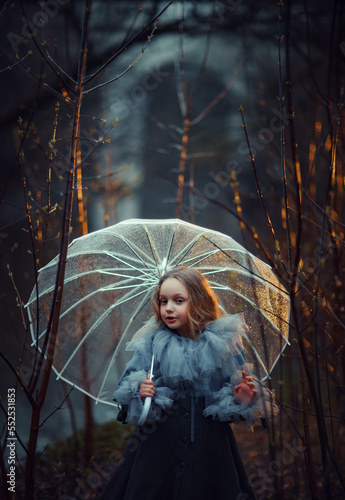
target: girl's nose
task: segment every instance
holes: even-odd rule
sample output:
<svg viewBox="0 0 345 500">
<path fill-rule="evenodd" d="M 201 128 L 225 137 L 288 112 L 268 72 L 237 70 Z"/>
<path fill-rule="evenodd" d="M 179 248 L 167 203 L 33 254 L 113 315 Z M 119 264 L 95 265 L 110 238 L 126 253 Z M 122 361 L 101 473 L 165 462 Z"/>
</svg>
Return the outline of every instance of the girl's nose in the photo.
<svg viewBox="0 0 345 500">
<path fill-rule="evenodd" d="M 172 302 L 168 301 L 167 303 L 166 310 L 169 311 L 173 310 L 173 306 Z"/>
</svg>

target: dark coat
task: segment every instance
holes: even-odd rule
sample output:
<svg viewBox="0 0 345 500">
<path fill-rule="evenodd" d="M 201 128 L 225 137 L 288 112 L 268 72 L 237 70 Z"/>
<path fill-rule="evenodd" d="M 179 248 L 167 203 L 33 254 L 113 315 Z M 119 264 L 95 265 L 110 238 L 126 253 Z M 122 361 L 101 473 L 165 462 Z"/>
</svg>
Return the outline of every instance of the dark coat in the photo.
<svg viewBox="0 0 345 500">
<path fill-rule="evenodd" d="M 229 423 L 202 416 L 205 405 L 204 399 L 200 397 L 195 405 L 192 396 L 175 402 L 172 408 L 166 410 L 160 421 L 136 427 L 128 443 L 122 459 L 101 496 L 101 500 L 246 500 L 256 499 L 254 493 L 250 485 L 241 459 L 237 449 L 237 445 Z"/>
<path fill-rule="evenodd" d="M 163 325 L 155 327 L 149 324 L 143 332 L 126 347 L 135 352 L 119 382 L 113 397 L 123 409 L 122 418 L 136 424 L 139 420 L 144 406 L 139 394 L 140 384 L 146 378 L 154 355 L 154 378 L 156 390 L 146 422 L 143 426 L 137 426 L 130 438 L 122 459 L 101 496 L 101 500 L 250 500 L 256 498 L 247 477 L 230 424 L 245 419 L 251 424 L 258 416 L 262 408 L 261 396 L 248 405 L 236 402 L 233 395 L 234 386 L 241 381 L 241 370 L 248 371 L 242 343 L 242 338 L 247 328 L 241 315 L 235 315 L 220 318 L 206 326 L 196 340 L 180 337 Z"/>
</svg>

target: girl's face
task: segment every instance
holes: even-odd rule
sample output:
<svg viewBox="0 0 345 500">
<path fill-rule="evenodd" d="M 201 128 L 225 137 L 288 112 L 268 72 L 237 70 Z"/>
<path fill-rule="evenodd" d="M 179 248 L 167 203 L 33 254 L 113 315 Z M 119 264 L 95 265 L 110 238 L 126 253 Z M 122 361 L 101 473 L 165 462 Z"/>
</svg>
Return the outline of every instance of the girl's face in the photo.
<svg viewBox="0 0 345 500">
<path fill-rule="evenodd" d="M 188 291 L 181 281 L 175 278 L 167 278 L 161 285 L 159 296 L 160 304 L 160 315 L 163 323 L 171 329 L 177 330 L 178 334 L 182 336 L 188 336 L 189 332 L 188 319 L 188 310 L 189 296 Z"/>
</svg>

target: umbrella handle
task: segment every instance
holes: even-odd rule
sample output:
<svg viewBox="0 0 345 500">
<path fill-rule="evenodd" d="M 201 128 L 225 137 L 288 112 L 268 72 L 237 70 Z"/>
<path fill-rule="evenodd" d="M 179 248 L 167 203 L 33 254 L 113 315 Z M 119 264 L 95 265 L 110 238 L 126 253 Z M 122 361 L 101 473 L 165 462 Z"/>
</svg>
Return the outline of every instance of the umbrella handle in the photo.
<svg viewBox="0 0 345 500">
<path fill-rule="evenodd" d="M 139 427 L 140 426 L 144 424 L 148 415 L 151 406 L 152 398 L 150 397 L 146 397 L 145 400 L 143 409 L 142 413 L 138 422 Z M 149 380 L 152 380 L 153 378 L 154 354 L 152 357 L 150 375 Z"/>
<path fill-rule="evenodd" d="M 142 413 L 138 422 L 139 427 L 140 426 L 144 424 L 148 415 L 151 405 L 152 398 L 150 397 L 146 397 L 145 400 L 143 409 Z"/>
</svg>

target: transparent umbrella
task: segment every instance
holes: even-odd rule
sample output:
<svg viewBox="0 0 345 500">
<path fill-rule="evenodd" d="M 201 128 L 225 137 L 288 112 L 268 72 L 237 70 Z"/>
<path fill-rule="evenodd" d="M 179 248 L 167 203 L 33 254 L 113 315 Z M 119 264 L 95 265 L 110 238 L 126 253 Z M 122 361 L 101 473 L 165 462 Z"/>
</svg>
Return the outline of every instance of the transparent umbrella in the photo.
<svg viewBox="0 0 345 500">
<path fill-rule="evenodd" d="M 125 349 L 127 343 L 152 315 L 150 299 L 161 275 L 177 266 L 182 265 L 198 269 L 208 280 L 218 296 L 221 307 L 229 314 L 242 312 L 248 327 L 245 349 L 248 362 L 254 363 L 256 375 L 262 380 L 267 378 L 288 342 L 289 300 L 287 292 L 279 282 L 269 266 L 251 254 L 229 236 L 176 219 L 157 220 L 131 219 L 75 239 L 69 246 L 58 335 L 53 364 L 53 369 L 58 377 L 73 385 L 99 402 L 114 404 L 112 398 L 115 386 L 132 354 Z M 53 294 L 58 261 L 58 256 L 40 270 L 38 282 L 39 312 L 39 327 L 37 336 L 37 295 L 35 287 L 31 294 L 27 306 L 30 319 L 33 344 L 41 349 L 46 331 Z"/>
</svg>

